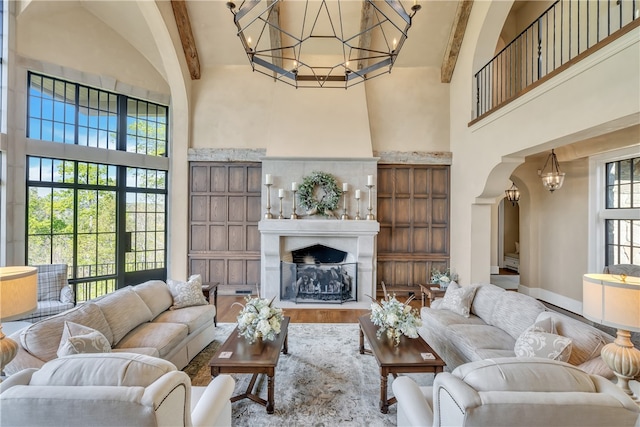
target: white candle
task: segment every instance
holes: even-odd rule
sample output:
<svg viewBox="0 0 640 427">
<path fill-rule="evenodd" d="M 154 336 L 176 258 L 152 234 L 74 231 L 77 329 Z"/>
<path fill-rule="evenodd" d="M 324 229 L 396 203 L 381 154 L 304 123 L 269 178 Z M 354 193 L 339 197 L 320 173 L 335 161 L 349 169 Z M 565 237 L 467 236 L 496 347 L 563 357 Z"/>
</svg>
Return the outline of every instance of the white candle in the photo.
<svg viewBox="0 0 640 427">
<path fill-rule="evenodd" d="M 272 175 L 270 174 L 266 174 L 265 177 L 265 184 L 271 184 L 273 183 L 272 179 Z"/>
<path fill-rule="evenodd" d="M 342 188 L 344 192 L 347 192 L 348 190 L 348 183 L 343 183 L 343 184 Z"/>
<path fill-rule="evenodd" d="M 360 199 L 361 195 L 361 190 L 357 189 L 356 191 L 355 189 L 355 197 L 356 199 Z"/>
<path fill-rule="evenodd" d="M 373 186 L 374 184 L 374 179 L 373 175 L 368 175 L 367 180 L 367 182 L 369 186 Z"/>
<path fill-rule="evenodd" d="M 278 191 L 278 196 L 279 198 L 283 198 L 284 196 L 284 189 L 280 188 Z"/>
<path fill-rule="evenodd" d="M 291 190 L 293 191 L 297 191 L 298 187 L 298 186 L 297 182 L 292 182 L 291 186 Z"/>
</svg>

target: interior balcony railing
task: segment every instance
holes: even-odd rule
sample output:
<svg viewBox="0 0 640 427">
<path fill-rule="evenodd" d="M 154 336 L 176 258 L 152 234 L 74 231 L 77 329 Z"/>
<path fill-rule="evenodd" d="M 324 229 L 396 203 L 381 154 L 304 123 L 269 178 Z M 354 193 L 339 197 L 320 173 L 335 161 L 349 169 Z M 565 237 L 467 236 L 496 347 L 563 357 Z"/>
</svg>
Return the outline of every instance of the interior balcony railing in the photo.
<svg viewBox="0 0 640 427">
<path fill-rule="evenodd" d="M 554 76 L 616 37 L 637 26 L 640 15 L 640 0 L 558 0 L 475 74 L 476 96 L 476 108 L 474 122 L 521 95 L 533 85 Z"/>
</svg>

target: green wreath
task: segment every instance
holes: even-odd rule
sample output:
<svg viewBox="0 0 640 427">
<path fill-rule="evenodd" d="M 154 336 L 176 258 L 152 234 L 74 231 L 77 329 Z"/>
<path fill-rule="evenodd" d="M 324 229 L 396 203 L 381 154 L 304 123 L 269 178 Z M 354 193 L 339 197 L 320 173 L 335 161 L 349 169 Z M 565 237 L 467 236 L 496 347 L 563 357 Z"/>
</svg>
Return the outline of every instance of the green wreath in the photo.
<svg viewBox="0 0 640 427">
<path fill-rule="evenodd" d="M 338 187 L 333 176 L 327 173 L 314 171 L 308 176 L 303 178 L 302 184 L 298 187 L 298 195 L 301 206 L 307 210 L 311 214 L 319 214 L 327 216 L 331 213 L 328 212 L 337 209 L 342 192 Z M 316 196 L 316 187 L 321 187 L 323 193 L 319 199 Z"/>
</svg>

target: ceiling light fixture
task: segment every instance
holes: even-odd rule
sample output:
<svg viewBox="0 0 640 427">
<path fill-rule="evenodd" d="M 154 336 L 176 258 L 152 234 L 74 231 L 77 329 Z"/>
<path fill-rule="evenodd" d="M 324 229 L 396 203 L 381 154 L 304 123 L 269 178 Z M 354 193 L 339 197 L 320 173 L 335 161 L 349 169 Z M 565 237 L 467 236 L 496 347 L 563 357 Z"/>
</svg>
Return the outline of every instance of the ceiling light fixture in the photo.
<svg viewBox="0 0 640 427">
<path fill-rule="evenodd" d="M 400 0 L 373 1 L 329 0 L 284 1 L 280 0 L 243 0 L 238 8 L 232 1 L 227 3 L 238 31 L 239 37 L 253 70 L 295 87 L 324 88 L 347 88 L 383 74 L 390 73 L 407 37 L 413 16 L 422 7 L 414 1 L 408 14 Z"/>
<path fill-rule="evenodd" d="M 553 148 L 551 154 L 548 156 L 544 166 L 540 174 L 543 184 L 545 188 L 552 192 L 562 187 L 565 176 L 565 174 L 560 171 L 558 162 Z M 550 159 L 551 163 L 550 171 L 546 173 L 544 172 Z"/>
<path fill-rule="evenodd" d="M 512 203 L 513 207 L 514 206 L 518 203 L 520 196 L 519 190 L 515 185 L 513 182 L 512 185 L 508 190 L 505 190 L 506 197 L 508 201 Z"/>
</svg>

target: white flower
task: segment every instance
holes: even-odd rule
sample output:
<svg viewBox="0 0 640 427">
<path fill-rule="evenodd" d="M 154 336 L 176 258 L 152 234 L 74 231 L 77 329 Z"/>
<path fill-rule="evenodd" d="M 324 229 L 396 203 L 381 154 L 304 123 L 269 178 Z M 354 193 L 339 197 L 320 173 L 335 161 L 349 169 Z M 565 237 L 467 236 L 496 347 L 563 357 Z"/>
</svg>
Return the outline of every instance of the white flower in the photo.
<svg viewBox="0 0 640 427">
<path fill-rule="evenodd" d="M 385 318 L 386 322 L 389 326 L 394 327 L 398 321 L 398 316 L 394 313 L 387 313 Z"/>
<path fill-rule="evenodd" d="M 253 342 L 257 339 L 262 338 L 268 340 L 274 340 L 281 330 L 281 323 L 283 319 L 283 314 L 282 309 L 271 307 L 271 301 L 266 299 L 254 298 L 248 296 L 245 298 L 246 302 L 237 317 L 239 335 L 245 337 L 249 342 Z"/>
</svg>

